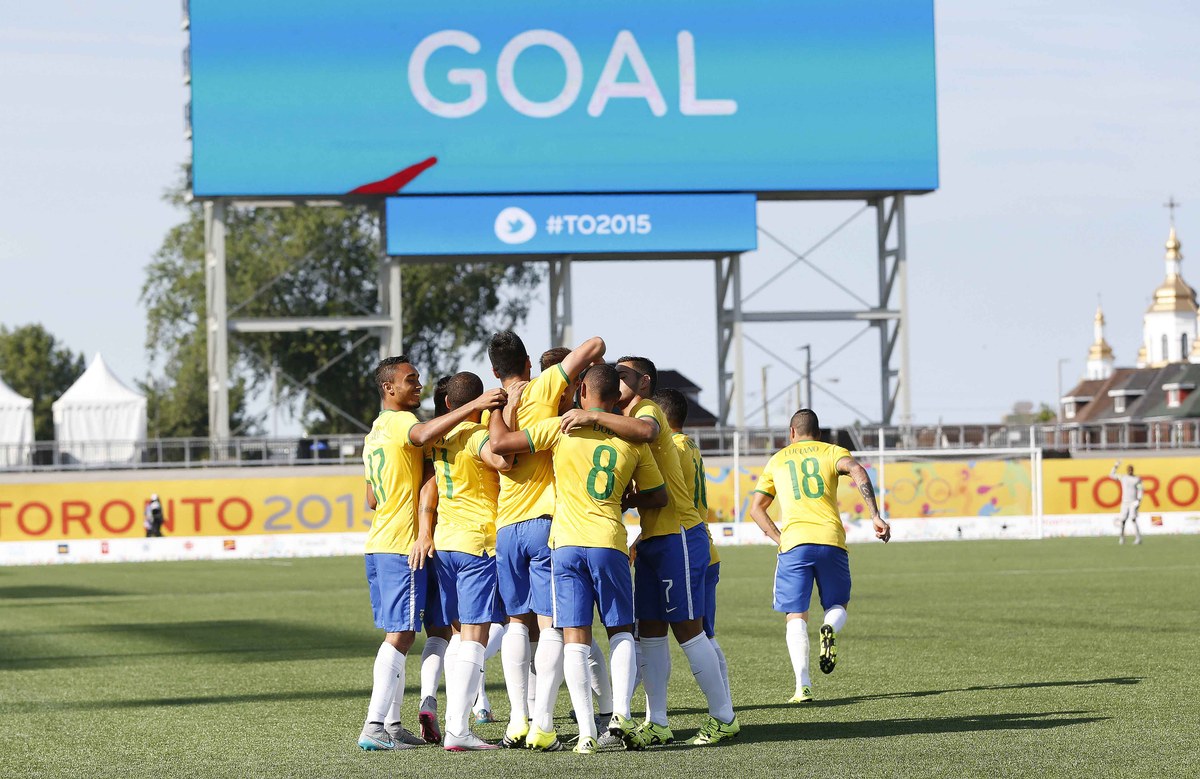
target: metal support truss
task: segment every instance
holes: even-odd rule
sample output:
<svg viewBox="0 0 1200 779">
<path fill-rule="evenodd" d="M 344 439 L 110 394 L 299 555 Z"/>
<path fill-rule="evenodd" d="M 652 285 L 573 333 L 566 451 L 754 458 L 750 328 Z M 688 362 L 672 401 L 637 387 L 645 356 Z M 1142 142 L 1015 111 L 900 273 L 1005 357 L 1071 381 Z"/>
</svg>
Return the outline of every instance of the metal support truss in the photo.
<svg viewBox="0 0 1200 779">
<path fill-rule="evenodd" d="M 746 323 L 779 322 L 825 322 L 829 321 L 864 322 L 880 330 L 881 424 L 890 425 L 898 413 L 900 425 L 907 427 L 911 422 L 904 195 L 898 193 L 869 200 L 866 205 L 876 212 L 876 259 L 878 278 L 878 304 L 872 305 L 866 300 L 862 309 L 791 311 L 744 311 L 741 287 L 739 255 L 716 260 L 717 354 L 719 400 L 718 417 L 720 426 L 729 424 L 732 404 L 737 427 L 745 425 L 743 349 L 742 327 Z M 803 255 L 797 254 L 796 261 L 811 265 Z M 731 353 L 735 364 L 731 372 L 728 366 Z M 789 365 L 801 377 L 806 373 Z"/>
<path fill-rule="evenodd" d="M 230 436 L 229 386 L 230 382 L 229 333 L 295 332 L 341 330 L 364 330 L 380 338 L 380 358 L 399 354 L 402 347 L 401 261 L 381 254 L 379 273 L 379 314 L 359 317 L 295 317 L 230 319 L 226 290 L 226 211 L 232 207 L 293 207 L 300 202 L 312 206 L 340 205 L 335 201 L 232 201 L 216 199 L 204 203 L 205 230 L 206 319 L 210 438 L 226 441 Z M 334 406 L 336 412 L 345 413 Z"/>
<path fill-rule="evenodd" d="M 549 305 L 550 343 L 552 347 L 574 347 L 572 314 L 571 273 L 572 257 L 566 256 L 549 260 Z"/>
</svg>

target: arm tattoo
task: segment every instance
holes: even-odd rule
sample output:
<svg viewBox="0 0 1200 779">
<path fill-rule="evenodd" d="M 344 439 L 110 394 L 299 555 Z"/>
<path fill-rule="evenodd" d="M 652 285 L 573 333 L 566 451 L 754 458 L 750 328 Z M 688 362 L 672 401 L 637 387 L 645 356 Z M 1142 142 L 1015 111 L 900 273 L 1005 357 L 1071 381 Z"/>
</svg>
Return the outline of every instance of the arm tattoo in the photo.
<svg viewBox="0 0 1200 779">
<path fill-rule="evenodd" d="M 876 496 L 869 478 L 864 478 L 862 483 L 857 486 L 868 506 L 874 508 L 878 514 L 878 506 Z"/>
</svg>

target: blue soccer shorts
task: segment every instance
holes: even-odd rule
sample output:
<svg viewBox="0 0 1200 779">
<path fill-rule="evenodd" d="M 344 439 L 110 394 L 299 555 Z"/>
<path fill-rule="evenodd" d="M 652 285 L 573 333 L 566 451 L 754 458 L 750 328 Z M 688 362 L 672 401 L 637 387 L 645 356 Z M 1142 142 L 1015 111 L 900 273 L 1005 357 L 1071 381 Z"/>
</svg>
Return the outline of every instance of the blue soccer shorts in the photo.
<svg viewBox="0 0 1200 779">
<path fill-rule="evenodd" d="M 449 621 L 464 624 L 487 624 L 493 621 L 497 592 L 497 570 L 495 558 L 486 554 L 479 556 L 453 551 L 435 551 L 434 568 L 438 585 L 441 612 Z"/>
<path fill-rule="evenodd" d="M 422 613 L 426 602 L 427 568 L 412 570 L 409 566 L 407 555 L 384 553 L 365 554 L 365 568 L 375 626 L 390 633 L 409 631 L 420 631 L 422 627 Z"/>
<path fill-rule="evenodd" d="M 814 579 L 818 589 L 822 606 L 826 610 L 836 605 L 847 605 L 850 599 L 851 581 L 847 550 L 838 547 L 818 544 L 802 544 L 779 554 L 774 585 L 774 610 L 786 613 L 801 613 L 809 611 Z"/>
<path fill-rule="evenodd" d="M 500 528 L 497 533 L 496 558 L 499 590 L 504 611 L 508 616 L 518 616 L 532 612 L 542 616 L 551 616 L 553 612 L 553 600 L 551 594 L 551 553 L 548 545 L 551 522 L 550 517 L 537 517 Z"/>
<path fill-rule="evenodd" d="M 635 611 L 638 619 L 665 621 L 673 623 L 702 618 L 705 613 L 705 582 L 710 560 L 709 537 L 705 527 L 699 525 L 679 533 L 654 537 L 639 542 L 635 559 Z"/>
<path fill-rule="evenodd" d="M 705 581 L 705 605 L 703 627 L 706 635 L 710 638 L 715 637 L 716 593 L 720 575 L 720 562 L 710 564 L 706 570 Z"/>
<path fill-rule="evenodd" d="M 634 620 L 633 581 L 628 555 L 616 549 L 567 546 L 552 550 L 552 577 L 555 627 L 591 627 L 595 609 L 599 609 L 601 621 L 607 628 L 632 625 Z"/>
</svg>

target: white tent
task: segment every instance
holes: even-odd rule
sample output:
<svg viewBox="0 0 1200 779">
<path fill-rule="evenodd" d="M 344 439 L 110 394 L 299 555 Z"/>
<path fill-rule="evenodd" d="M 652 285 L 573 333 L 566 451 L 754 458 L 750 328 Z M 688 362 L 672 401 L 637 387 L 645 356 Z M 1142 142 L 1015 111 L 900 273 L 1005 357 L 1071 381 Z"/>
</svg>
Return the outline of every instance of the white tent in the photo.
<svg viewBox="0 0 1200 779">
<path fill-rule="evenodd" d="M 0 467 L 13 467 L 29 464 L 30 446 L 34 439 L 32 400 L 21 396 L 13 390 L 0 377 Z"/>
<path fill-rule="evenodd" d="M 60 452 L 82 463 L 105 463 L 130 462 L 140 456 L 141 444 L 146 439 L 147 423 L 146 399 L 143 395 L 127 387 L 111 371 L 98 353 L 85 372 L 53 405 L 55 432 Z"/>
</svg>

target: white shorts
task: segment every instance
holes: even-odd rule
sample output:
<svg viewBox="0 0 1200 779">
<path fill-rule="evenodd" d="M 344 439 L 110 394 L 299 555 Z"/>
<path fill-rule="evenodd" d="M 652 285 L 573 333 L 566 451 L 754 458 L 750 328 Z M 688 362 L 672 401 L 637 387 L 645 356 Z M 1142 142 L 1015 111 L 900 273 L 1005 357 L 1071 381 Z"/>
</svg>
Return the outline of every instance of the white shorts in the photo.
<svg viewBox="0 0 1200 779">
<path fill-rule="evenodd" d="M 1119 521 L 1123 523 L 1127 521 L 1136 521 L 1138 516 L 1139 504 L 1128 504 L 1126 505 L 1122 505 L 1119 517 Z"/>
</svg>

